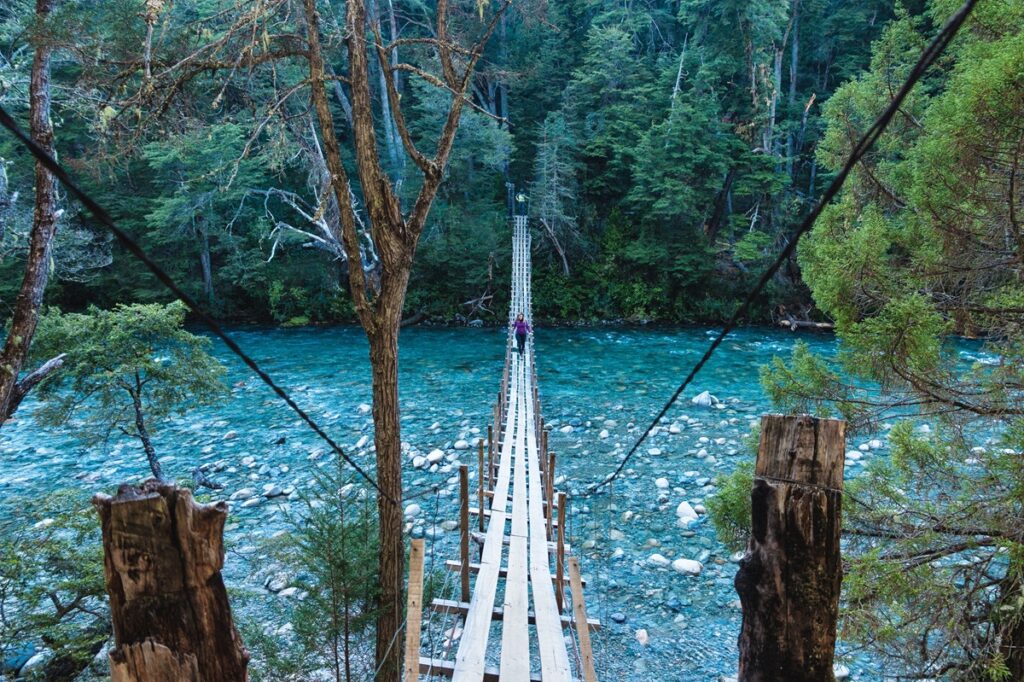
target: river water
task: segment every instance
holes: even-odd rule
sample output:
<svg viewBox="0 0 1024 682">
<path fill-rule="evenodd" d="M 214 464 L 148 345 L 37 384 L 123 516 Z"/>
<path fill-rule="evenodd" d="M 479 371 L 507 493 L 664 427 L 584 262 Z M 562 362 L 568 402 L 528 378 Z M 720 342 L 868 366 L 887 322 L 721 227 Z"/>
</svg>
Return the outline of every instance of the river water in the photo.
<svg viewBox="0 0 1024 682">
<path fill-rule="evenodd" d="M 708 681 L 735 674 L 740 613 L 732 582 L 737 566 L 704 517 L 687 532 L 676 525 L 676 505 L 685 500 L 698 509 L 715 489 L 714 480 L 753 455 L 742 440 L 762 413 L 772 410 L 757 381 L 759 367 L 774 355 L 787 356 L 798 338 L 826 356 L 835 353 L 832 337 L 747 328 L 730 336 L 666 419 L 660 432 L 646 442 L 620 479 L 599 496 L 583 497 L 586 487 L 607 475 L 706 348 L 717 329 L 600 328 L 540 330 L 536 332 L 540 392 L 559 474 L 567 477 L 561 487 L 572 495 L 567 538 L 582 562 L 589 611 L 605 625 L 594 641 L 601 679 Z M 262 499 L 265 486 L 306 489 L 325 449 L 285 406 L 218 345 L 214 353 L 229 366 L 230 400 L 220 407 L 197 409 L 157 430 L 154 441 L 168 477 L 185 478 L 196 464 L 211 464 L 210 476 L 228 486 L 212 499 L 224 499 L 246 488 L 256 493 L 233 501 L 227 530 L 229 585 L 262 595 L 263 617 L 273 623 L 282 597 L 262 590 L 262 578 L 251 577 L 260 539 L 283 529 L 290 498 Z M 400 381 L 403 439 L 408 448 L 406 479 L 410 491 L 437 484 L 441 493 L 416 500 L 422 510 L 408 524 L 411 535 L 425 535 L 437 562 L 457 557 L 457 531 L 445 530 L 457 516 L 453 459 L 476 466 L 475 450 L 454 449 L 486 433 L 503 363 L 504 330 L 411 328 L 402 332 Z M 341 328 L 285 330 L 237 329 L 234 337 L 369 471 L 373 466 L 368 355 L 361 329 Z M 149 473 L 138 444 L 115 437 L 102 446 L 83 447 L 70 429 L 42 430 L 32 421 L 33 403 L 27 402 L 17 420 L 0 431 L 0 501 L 4 489 L 36 494 L 71 484 L 91 491 L 111 491 L 118 482 L 139 480 Z M 705 570 L 689 577 L 649 561 L 653 555 L 700 560 Z M 447 456 L 434 471 L 412 468 L 413 458 L 440 448 Z M 856 655 L 846 660 L 857 680 L 881 679 L 869 662 Z M 705 389 L 725 403 L 721 409 L 697 407 L 689 399 Z"/>
</svg>

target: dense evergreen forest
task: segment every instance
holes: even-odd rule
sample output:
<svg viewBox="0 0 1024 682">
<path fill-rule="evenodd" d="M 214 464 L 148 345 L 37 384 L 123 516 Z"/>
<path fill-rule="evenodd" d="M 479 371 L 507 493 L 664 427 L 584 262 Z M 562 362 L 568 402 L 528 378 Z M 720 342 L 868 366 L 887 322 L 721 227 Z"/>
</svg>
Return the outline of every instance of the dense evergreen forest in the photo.
<svg viewBox="0 0 1024 682">
<path fill-rule="evenodd" d="M 0 5 L 0 104 L 54 154 L 158 264 L 219 320 L 294 326 L 359 321 L 371 352 L 357 407 L 319 401 L 321 383 L 340 384 L 337 368 L 299 383 L 315 417 L 359 436 L 349 451 L 373 472 L 357 479 L 340 448 L 335 462 L 261 422 L 247 447 L 274 462 L 259 463 L 219 414 L 194 430 L 185 415 L 254 399 L 211 349 L 211 341 L 186 331 L 187 311 L 7 133 L 0 134 L 0 316 L 8 326 L 0 356 L 0 425 L 3 435 L 0 463 L 53 465 L 53 449 L 25 441 L 24 430 L 75 433 L 78 454 L 136 458 L 159 485 L 191 470 L 190 486 L 237 500 L 236 518 L 296 492 L 288 468 L 309 473 L 306 516 L 276 540 L 274 560 L 300 578 L 260 575 L 259 592 L 313 594 L 282 628 L 243 628 L 256 679 L 304 679 L 328 665 L 324 679 L 352 679 L 351 665 L 387 681 L 399 680 L 406 542 L 424 531 L 424 499 L 409 500 L 409 473 L 437 493 L 455 494 L 451 467 L 488 424 L 453 408 L 435 423 L 425 407 L 398 414 L 398 333 L 403 321 L 505 322 L 511 273 L 510 203 L 526 207 L 532 239 L 534 314 L 542 321 L 721 322 L 782 249 L 959 3 L 952 0 L 633 0 L 451 0 L 11 0 Z M 762 394 L 777 410 L 843 418 L 849 428 L 843 483 L 841 636 L 859 665 L 907 679 L 1017 682 L 1024 674 L 1024 1 L 980 0 L 957 36 L 904 101 L 891 123 L 754 306 L 752 321 L 824 322 L 836 338 L 792 341 L 788 358 L 757 338 Z M 566 381 L 612 385 L 621 395 L 538 426 L 570 452 L 564 460 L 591 479 L 614 467 L 638 511 L 607 507 L 609 523 L 632 531 L 641 548 L 607 544 L 631 539 L 578 504 L 581 554 L 630 573 L 643 590 L 652 571 L 679 571 L 661 552 L 701 550 L 686 577 L 728 582 L 729 553 L 750 546 L 752 466 L 742 440 L 757 432 L 756 399 L 720 401 L 707 391 L 651 428 L 642 427 L 657 409 L 644 378 L 593 372 Z M 23 518 L 30 504 L 13 496 L 0 507 L 0 657 L 13 671 L 45 644 L 47 679 L 74 679 L 110 639 L 111 617 L 97 533 L 81 495 L 101 474 L 89 471 Z M 623 612 L 608 638 L 614 670 L 623 646 L 648 647 Z M 259 329 L 275 339 L 350 331 Z M 223 626 L 238 668 L 248 662 L 236 631 Z M 731 367 L 708 367 L 699 381 L 732 380 Z M 660 608 L 660 588 L 642 593 L 642 608 Z M 673 597 L 661 610 L 672 619 L 685 606 Z M 650 373 L 681 373 L 676 357 Z M 625 465 L 645 437 L 661 439 Z M 34 409 L 15 412 L 31 389 Z M 675 480 L 647 475 L 663 465 Z M 226 461 L 197 464 L 227 449 Z"/>
<path fill-rule="evenodd" d="M 925 33 L 931 17 L 920 3 L 747 0 L 612 3 L 532 0 L 514 5 L 501 21 L 478 69 L 452 156 L 418 253 L 405 313 L 442 319 L 492 317 L 502 309 L 507 272 L 507 181 L 527 193 L 538 244 L 536 286 L 542 319 L 720 320 L 788 237 L 829 174 L 828 158 L 817 153 L 827 123 L 826 106 L 836 88 L 866 71 L 872 45 L 896 14 L 913 18 Z M 33 23 L 32 3 L 16 0 L 0 10 L 0 103 L 26 117 L 32 39 L 43 29 L 54 43 L 52 99 L 56 152 L 147 251 L 224 319 L 300 324 L 353 319 L 342 249 L 331 231 L 332 210 L 322 192 L 325 163 L 310 128 L 308 100 L 298 95 L 278 103 L 287 74 L 252 65 L 242 77 L 213 71 L 185 75 L 168 70 L 208 33 L 227 29 L 205 21 L 218 3 L 149 3 L 147 15 L 132 1 L 58 3 L 45 29 Z M 63 307 L 166 300 L 162 288 L 71 203 L 60 220 L 48 300 Z M 5 179 L 0 299 L 12 299 L 31 221 L 32 167 L 25 152 L 5 137 L 0 143 Z M 413 72 L 400 72 L 397 84 L 413 139 L 428 140 L 445 113 L 447 96 Z M 387 171 L 403 187 L 403 202 L 412 202 L 418 186 L 385 106 L 379 73 L 372 83 Z M 800 316 L 810 299 L 794 262 L 775 282 L 757 317 L 768 320 L 782 303 Z M 427 4 L 391 2 L 376 6 L 392 39 L 404 35 L 432 12 Z M 152 93 L 139 92 L 138 51 L 144 41 L 154 54 Z M 400 59 L 429 67 L 431 57 L 412 44 Z M 351 93 L 338 81 L 331 94 L 344 111 Z M 338 123 L 341 137 L 352 134 L 344 117 Z"/>
</svg>

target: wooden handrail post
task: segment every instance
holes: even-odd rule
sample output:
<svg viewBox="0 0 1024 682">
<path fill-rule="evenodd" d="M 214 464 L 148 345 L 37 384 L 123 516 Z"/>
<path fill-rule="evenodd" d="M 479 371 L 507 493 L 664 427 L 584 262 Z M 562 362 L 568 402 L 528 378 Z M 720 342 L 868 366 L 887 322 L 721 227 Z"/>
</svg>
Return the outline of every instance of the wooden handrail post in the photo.
<svg viewBox="0 0 1024 682">
<path fill-rule="evenodd" d="M 840 552 L 841 506 L 845 450 L 845 422 L 808 416 L 763 416 L 752 494 L 752 534 L 734 582 L 743 610 L 739 649 L 739 682 L 832 682 L 834 652 L 842 571 Z"/>
<path fill-rule="evenodd" d="M 459 468 L 460 490 L 460 525 L 461 531 L 460 554 L 461 566 L 460 570 L 461 576 L 461 593 L 462 601 L 466 602 L 470 601 L 469 558 L 469 543 L 470 539 L 469 518 L 468 467 L 464 463 Z M 482 509 L 479 516 L 483 516 Z"/>
<path fill-rule="evenodd" d="M 565 547 L 564 543 L 565 523 L 565 504 L 566 496 L 564 492 L 559 492 L 558 525 L 558 535 L 556 567 L 556 600 L 559 613 L 563 612 L 564 586 L 564 569 Z"/>
<path fill-rule="evenodd" d="M 484 518 L 484 486 L 485 482 L 484 473 L 484 444 L 483 439 L 479 439 L 478 444 L 478 511 L 479 529 L 482 533 L 485 527 Z"/>
<path fill-rule="evenodd" d="M 578 558 L 574 556 L 569 558 L 570 587 L 573 606 L 574 619 L 579 642 L 581 665 L 584 682 L 597 682 L 585 602 L 583 596 L 583 588 Z"/>
<path fill-rule="evenodd" d="M 547 516 L 547 535 L 550 540 L 552 536 L 553 502 L 555 459 L 554 453 L 550 453 L 548 457 L 546 484 Z"/>
<path fill-rule="evenodd" d="M 421 624 L 423 601 L 423 583 L 424 539 L 412 539 L 410 551 L 406 627 L 405 666 L 404 682 L 415 682 L 419 680 L 419 671 Z"/>
<path fill-rule="evenodd" d="M 492 429 L 489 425 L 488 430 L 489 437 L 491 444 L 488 455 L 487 476 L 487 482 L 488 490 L 493 490 L 494 482 L 494 434 Z"/>
</svg>

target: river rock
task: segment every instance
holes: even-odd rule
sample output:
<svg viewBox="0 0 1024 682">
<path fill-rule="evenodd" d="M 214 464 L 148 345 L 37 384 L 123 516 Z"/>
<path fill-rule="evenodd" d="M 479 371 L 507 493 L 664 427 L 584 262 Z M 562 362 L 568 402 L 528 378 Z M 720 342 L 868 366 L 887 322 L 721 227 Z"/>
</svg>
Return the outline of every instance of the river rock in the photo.
<svg viewBox="0 0 1024 682">
<path fill-rule="evenodd" d="M 275 484 L 268 484 L 264 486 L 263 492 L 263 496 L 269 499 L 285 495 L 284 491 L 279 485 Z"/>
<path fill-rule="evenodd" d="M 834 664 L 833 669 L 834 676 L 837 681 L 849 679 L 850 675 L 850 671 L 848 667 L 844 665 L 840 664 Z"/>
<path fill-rule="evenodd" d="M 668 429 L 670 434 L 681 434 L 682 430 L 678 423 L 672 423 Z"/>
<path fill-rule="evenodd" d="M 655 480 L 655 486 L 659 489 L 668 489 L 670 484 L 667 478 L 662 477 Z"/>
<path fill-rule="evenodd" d="M 254 489 L 250 488 L 243 488 L 238 490 L 230 495 L 229 499 L 233 501 L 242 500 L 246 500 L 253 497 L 256 494 Z"/>
<path fill-rule="evenodd" d="M 659 448 L 654 447 L 656 448 L 649 448 L 648 450 L 648 454 L 652 456 L 659 456 L 662 454 L 662 450 Z"/>
<path fill-rule="evenodd" d="M 703 565 L 698 561 L 682 558 L 680 558 L 673 561 L 671 565 L 674 571 L 684 575 L 699 576 L 703 569 Z"/>
<path fill-rule="evenodd" d="M 224 440 L 231 440 L 237 437 L 237 435 L 236 431 L 232 430 L 224 434 L 223 439 Z"/>
<path fill-rule="evenodd" d="M 412 460 L 412 466 L 415 468 L 421 468 L 427 464 L 428 460 L 424 456 L 420 455 L 416 455 Z"/>
<path fill-rule="evenodd" d="M 646 629 L 641 628 L 635 631 L 635 637 L 638 642 L 641 646 L 647 646 L 649 643 L 649 637 L 648 633 Z"/>
<path fill-rule="evenodd" d="M 561 427 L 559 430 L 562 433 L 568 434 L 573 432 L 574 428 L 572 425 L 567 424 L 567 425 Z"/>
<path fill-rule="evenodd" d="M 694 508 L 686 500 L 679 503 L 676 509 L 676 514 L 681 524 L 686 524 L 697 519 L 698 515 Z"/>
<path fill-rule="evenodd" d="M 273 593 L 278 593 L 287 587 L 288 583 L 288 576 L 284 573 L 277 573 L 267 578 L 263 586 L 269 591 Z"/>
<path fill-rule="evenodd" d="M 662 567 L 669 566 L 671 562 L 665 557 L 662 554 L 656 553 L 648 557 L 647 561 L 650 565 L 655 566 Z"/>
<path fill-rule="evenodd" d="M 364 415 L 368 414 L 373 410 L 370 404 L 363 403 L 358 406 L 357 410 L 359 414 Z"/>
<path fill-rule="evenodd" d="M 363 435 L 357 442 L 354 447 L 356 449 L 360 449 L 364 447 L 368 443 L 369 439 L 368 435 Z"/>
<path fill-rule="evenodd" d="M 249 508 L 254 507 L 262 503 L 263 498 L 255 496 L 242 503 L 241 508 Z"/>
<path fill-rule="evenodd" d="M 460 440 L 456 440 L 453 446 L 455 450 L 468 450 L 470 446 L 467 440 L 462 439 L 458 439 Z"/>
<path fill-rule="evenodd" d="M 709 391 L 704 391 L 691 399 L 691 402 L 695 405 L 702 407 L 711 407 L 719 402 L 717 398 L 712 395 Z"/>
<path fill-rule="evenodd" d="M 608 430 L 604 429 L 599 432 L 599 438 L 603 439 L 607 439 L 610 435 Z"/>
<path fill-rule="evenodd" d="M 625 622 L 627 618 L 626 615 L 620 612 L 616 612 L 609 615 L 613 622 L 620 623 L 620 624 Z"/>
<path fill-rule="evenodd" d="M 419 516 L 422 510 L 420 506 L 415 503 L 411 503 L 405 507 L 404 516 L 411 519 Z"/>
<path fill-rule="evenodd" d="M 435 464 L 443 459 L 444 459 L 444 452 L 439 449 L 433 449 L 427 456 L 427 462 L 431 464 Z"/>
</svg>

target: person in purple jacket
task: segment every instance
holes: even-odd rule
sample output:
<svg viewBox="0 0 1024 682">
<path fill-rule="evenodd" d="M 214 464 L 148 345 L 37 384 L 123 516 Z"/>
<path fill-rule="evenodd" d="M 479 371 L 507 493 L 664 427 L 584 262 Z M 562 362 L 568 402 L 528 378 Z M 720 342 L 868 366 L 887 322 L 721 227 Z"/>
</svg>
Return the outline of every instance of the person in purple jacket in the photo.
<svg viewBox="0 0 1024 682">
<path fill-rule="evenodd" d="M 519 313 L 514 323 L 514 331 L 518 349 L 518 353 L 522 356 L 524 352 L 527 335 L 528 333 L 532 332 L 532 327 L 525 321 L 523 313 Z"/>
</svg>

